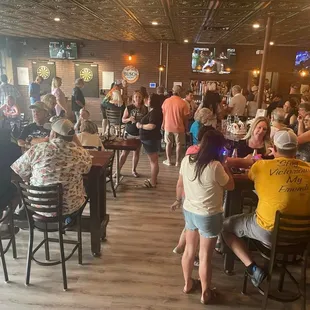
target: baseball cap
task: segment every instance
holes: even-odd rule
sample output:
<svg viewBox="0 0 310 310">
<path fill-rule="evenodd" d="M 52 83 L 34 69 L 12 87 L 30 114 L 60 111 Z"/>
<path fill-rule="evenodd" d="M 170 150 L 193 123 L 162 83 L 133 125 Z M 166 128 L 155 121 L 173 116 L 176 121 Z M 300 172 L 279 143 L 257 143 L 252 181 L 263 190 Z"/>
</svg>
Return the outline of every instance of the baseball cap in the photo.
<svg viewBox="0 0 310 310">
<path fill-rule="evenodd" d="M 52 130 L 62 136 L 68 136 L 66 137 L 74 136 L 75 132 L 73 123 L 70 120 L 62 118 L 63 119 L 59 119 L 52 123 L 51 128 Z"/>
<path fill-rule="evenodd" d="M 49 110 L 45 103 L 43 102 L 38 101 L 34 103 L 35 104 L 30 105 L 30 109 L 37 109 L 42 110 L 49 111 Z"/>
<path fill-rule="evenodd" d="M 298 142 L 296 134 L 291 130 L 280 130 L 274 134 L 274 145 L 280 149 L 285 150 L 292 150 L 297 148 L 298 144 Z"/>
<path fill-rule="evenodd" d="M 181 86 L 179 85 L 174 85 L 172 89 L 173 93 L 180 94 L 181 90 Z"/>
</svg>

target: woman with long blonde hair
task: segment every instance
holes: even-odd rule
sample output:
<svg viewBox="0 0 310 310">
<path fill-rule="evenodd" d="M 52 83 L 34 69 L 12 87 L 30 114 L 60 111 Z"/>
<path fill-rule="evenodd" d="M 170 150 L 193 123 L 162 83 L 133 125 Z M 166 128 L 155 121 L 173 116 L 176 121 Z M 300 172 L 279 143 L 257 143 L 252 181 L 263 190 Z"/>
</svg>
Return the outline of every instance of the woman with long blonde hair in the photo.
<svg viewBox="0 0 310 310">
<path fill-rule="evenodd" d="M 56 101 L 57 103 L 55 107 L 57 117 L 58 116 L 65 116 L 67 113 L 67 106 L 65 94 L 63 92 L 60 88 L 60 87 L 62 84 L 62 79 L 59 77 L 54 77 L 52 80 L 52 94 L 56 97 Z"/>
<path fill-rule="evenodd" d="M 254 121 L 244 139 L 240 141 L 240 144 L 238 148 L 238 153 L 239 157 L 244 157 L 248 155 L 253 153 L 254 150 L 257 150 L 257 153 L 263 155 L 268 155 L 269 149 L 272 145 L 270 137 L 270 130 L 271 132 L 270 121 L 265 117 L 258 117 Z"/>
</svg>

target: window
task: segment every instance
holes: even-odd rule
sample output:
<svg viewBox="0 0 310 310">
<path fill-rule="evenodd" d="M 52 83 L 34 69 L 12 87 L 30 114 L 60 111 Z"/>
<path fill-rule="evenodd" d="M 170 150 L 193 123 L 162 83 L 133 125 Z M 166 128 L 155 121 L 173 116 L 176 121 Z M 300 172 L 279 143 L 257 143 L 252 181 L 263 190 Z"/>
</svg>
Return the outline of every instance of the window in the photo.
<svg viewBox="0 0 310 310">
<path fill-rule="evenodd" d="M 0 75 L 4 74 L 6 73 L 5 60 L 3 50 L 0 50 Z"/>
</svg>

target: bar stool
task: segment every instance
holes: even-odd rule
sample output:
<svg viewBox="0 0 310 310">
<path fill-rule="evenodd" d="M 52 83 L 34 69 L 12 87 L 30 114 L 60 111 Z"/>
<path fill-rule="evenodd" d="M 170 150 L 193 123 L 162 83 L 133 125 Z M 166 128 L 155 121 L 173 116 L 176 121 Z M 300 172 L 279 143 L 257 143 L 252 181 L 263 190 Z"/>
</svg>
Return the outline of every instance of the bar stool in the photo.
<svg viewBox="0 0 310 310">
<path fill-rule="evenodd" d="M 27 261 L 26 276 L 26 280 L 25 284 L 28 286 L 30 282 L 31 261 L 34 260 L 38 264 L 42 266 L 53 266 L 61 264 L 62 268 L 63 282 L 63 287 L 66 292 L 67 288 L 67 284 L 66 267 L 65 262 L 72 257 L 76 250 L 78 251 L 78 263 L 82 265 L 82 244 L 81 221 L 82 212 L 88 200 L 86 200 L 82 207 L 75 213 L 77 236 L 77 241 L 73 240 L 64 240 L 63 236 L 65 229 L 72 225 L 64 223 L 63 208 L 63 195 L 62 184 L 59 184 L 47 186 L 33 186 L 27 185 L 21 182 L 18 182 L 18 186 L 21 197 L 25 206 L 29 227 L 29 237 Z M 47 262 L 43 262 L 35 258 L 35 254 L 44 244 L 45 248 L 45 255 L 46 261 L 50 261 L 49 242 L 54 242 L 59 243 L 60 253 L 60 259 L 55 261 Z M 34 233 L 34 229 L 35 229 L 44 233 L 44 239 L 40 242 L 38 246 L 33 249 Z M 71 244 L 75 246 L 67 257 L 65 257 L 64 250 L 64 244 Z M 58 238 L 50 238 L 48 235 L 49 232 L 58 232 Z M 38 212 L 44 212 L 47 216 L 38 214 Z"/>
<path fill-rule="evenodd" d="M 301 310 L 306 310 L 306 280 L 307 260 L 310 242 L 310 216 L 285 215 L 278 211 L 276 213 L 274 228 L 272 235 L 272 241 L 271 248 L 256 240 L 251 240 L 251 242 L 256 248 L 261 255 L 268 263 L 267 286 L 265 291 L 259 287 L 259 292 L 264 296 L 262 305 L 262 309 L 267 309 L 268 298 L 271 299 L 282 302 L 292 302 L 302 298 Z M 270 293 L 271 282 L 275 266 L 280 267 L 281 271 L 278 284 L 278 294 Z M 294 285 L 296 286 L 298 293 L 288 296 L 288 294 L 282 292 L 284 283 L 285 274 L 287 274 Z M 287 266 L 292 265 L 301 264 L 301 280 L 298 282 L 287 268 Z M 246 295 L 247 280 L 248 276 L 245 271 L 242 293 Z"/>
<path fill-rule="evenodd" d="M 15 236 L 15 229 L 14 225 L 13 216 L 14 210 L 13 210 L 11 202 L 9 202 L 8 206 L 6 211 L 7 211 L 6 215 L 0 220 L 0 224 L 2 223 L 7 219 L 9 219 L 9 225 L 10 237 L 8 242 L 5 248 L 3 248 L 1 232 L 0 230 L 0 253 L 3 269 L 5 282 L 8 282 L 9 280 L 7 268 L 5 259 L 5 255 L 9 249 L 12 244 L 12 246 L 13 258 L 16 259 L 17 257 L 16 243 Z"/>
<path fill-rule="evenodd" d="M 122 136 L 122 118 L 123 110 L 119 108 L 120 109 L 107 109 L 106 112 L 108 123 L 108 137 L 112 136 L 111 135 L 111 129 L 115 131 L 115 133 L 118 137 Z"/>
</svg>

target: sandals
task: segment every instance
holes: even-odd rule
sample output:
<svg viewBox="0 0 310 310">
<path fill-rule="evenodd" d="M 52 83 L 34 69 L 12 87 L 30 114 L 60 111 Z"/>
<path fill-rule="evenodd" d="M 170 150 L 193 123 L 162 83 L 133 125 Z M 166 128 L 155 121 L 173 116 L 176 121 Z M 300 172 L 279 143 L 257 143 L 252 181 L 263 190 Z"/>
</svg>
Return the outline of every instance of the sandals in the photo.
<svg viewBox="0 0 310 310">
<path fill-rule="evenodd" d="M 151 179 L 146 179 L 143 184 L 143 187 L 146 188 L 156 188 L 156 184 L 155 186 L 153 185 L 152 184 L 150 180 Z"/>
<path fill-rule="evenodd" d="M 207 299 L 205 299 L 201 298 L 200 301 L 202 304 L 207 305 L 215 299 L 217 295 L 216 294 L 216 288 L 212 288 L 214 289 L 208 289 L 208 292 Z"/>
<path fill-rule="evenodd" d="M 183 293 L 188 294 L 190 294 L 196 291 L 196 289 L 198 289 L 201 285 L 200 281 L 196 279 L 191 279 L 192 281 L 192 286 L 189 290 L 185 291 L 183 288 Z"/>
<path fill-rule="evenodd" d="M 135 171 L 132 172 L 133 177 L 138 178 L 140 175 Z"/>
</svg>

